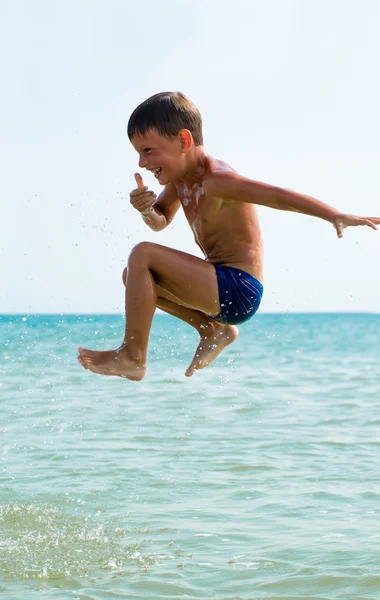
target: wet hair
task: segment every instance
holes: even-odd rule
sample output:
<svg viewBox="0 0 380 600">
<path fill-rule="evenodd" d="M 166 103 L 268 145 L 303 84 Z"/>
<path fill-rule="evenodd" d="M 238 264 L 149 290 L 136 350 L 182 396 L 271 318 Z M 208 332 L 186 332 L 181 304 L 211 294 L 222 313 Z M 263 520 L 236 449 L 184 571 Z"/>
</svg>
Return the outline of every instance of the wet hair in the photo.
<svg viewBox="0 0 380 600">
<path fill-rule="evenodd" d="M 162 92 L 152 96 L 142 103 L 135 109 L 130 117 L 127 128 L 128 136 L 130 140 L 136 135 L 143 135 L 152 129 L 157 131 L 161 135 L 168 138 L 175 137 L 182 129 L 186 129 L 191 132 L 195 146 L 203 146 L 202 121 L 201 114 L 197 108 L 185 95 L 180 92 Z"/>
</svg>

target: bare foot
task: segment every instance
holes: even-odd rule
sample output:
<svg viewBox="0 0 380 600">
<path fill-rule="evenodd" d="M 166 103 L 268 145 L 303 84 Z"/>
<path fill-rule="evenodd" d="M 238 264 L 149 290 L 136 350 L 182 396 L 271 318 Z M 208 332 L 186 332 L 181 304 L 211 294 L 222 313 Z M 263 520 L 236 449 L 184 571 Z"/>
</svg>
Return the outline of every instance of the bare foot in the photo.
<svg viewBox="0 0 380 600">
<path fill-rule="evenodd" d="M 238 336 L 238 328 L 232 325 L 225 325 L 220 323 L 214 322 L 207 327 L 201 335 L 201 339 L 190 366 L 189 367 L 185 374 L 188 378 L 193 374 L 195 370 L 203 369 L 216 359 L 217 357 L 225 347 L 235 341 Z"/>
<path fill-rule="evenodd" d="M 126 349 L 122 347 L 116 350 L 110 351 L 94 351 L 80 347 L 78 350 L 78 360 L 84 368 L 99 374 L 124 377 L 134 381 L 140 381 L 145 375 L 146 371 L 145 364 L 131 359 L 128 355 Z"/>
</svg>

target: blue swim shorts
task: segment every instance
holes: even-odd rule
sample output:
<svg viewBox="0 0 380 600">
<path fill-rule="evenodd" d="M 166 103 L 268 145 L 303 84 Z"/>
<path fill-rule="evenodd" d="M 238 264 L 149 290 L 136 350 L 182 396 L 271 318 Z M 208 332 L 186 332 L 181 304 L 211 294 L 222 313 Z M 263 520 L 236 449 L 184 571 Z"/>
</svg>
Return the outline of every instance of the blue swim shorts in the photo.
<svg viewBox="0 0 380 600">
<path fill-rule="evenodd" d="M 208 315 L 211 320 L 215 320 L 224 324 L 240 324 L 248 320 L 255 314 L 259 307 L 263 292 L 263 285 L 254 277 L 246 272 L 236 268 L 220 265 L 214 265 L 216 270 L 221 311 L 218 315 L 212 317 Z"/>
</svg>

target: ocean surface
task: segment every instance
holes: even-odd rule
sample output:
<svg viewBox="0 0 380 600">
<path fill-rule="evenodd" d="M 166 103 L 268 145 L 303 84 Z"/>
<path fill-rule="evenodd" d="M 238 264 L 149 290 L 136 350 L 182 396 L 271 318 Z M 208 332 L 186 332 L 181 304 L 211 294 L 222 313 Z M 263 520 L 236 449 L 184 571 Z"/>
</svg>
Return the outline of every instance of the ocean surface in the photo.
<svg viewBox="0 0 380 600">
<path fill-rule="evenodd" d="M 183 376 L 197 344 L 197 333 L 174 318 L 162 314 L 155 316 L 149 350 L 148 374 L 142 382 L 100 376 L 84 370 L 75 360 L 78 345 L 107 350 L 119 346 L 125 325 L 121 316 L 27 315 L 0 316 L 0 598 L 23 600 L 42 598 L 83 600 L 138 599 L 204 600 L 315 599 L 371 600 L 380 598 L 380 315 L 343 314 L 259 315 L 241 327 L 239 339 L 206 369 L 188 379 Z"/>
</svg>

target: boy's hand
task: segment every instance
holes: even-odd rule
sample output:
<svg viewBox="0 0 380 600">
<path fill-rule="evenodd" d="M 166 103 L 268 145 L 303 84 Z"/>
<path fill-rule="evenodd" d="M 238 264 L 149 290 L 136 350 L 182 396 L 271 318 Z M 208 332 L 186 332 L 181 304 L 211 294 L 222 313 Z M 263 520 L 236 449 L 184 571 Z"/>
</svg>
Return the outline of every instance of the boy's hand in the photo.
<svg viewBox="0 0 380 600">
<path fill-rule="evenodd" d="M 343 232 L 346 227 L 351 226 L 359 226 L 363 225 L 368 226 L 377 231 L 377 227 L 380 223 L 380 218 L 376 217 L 360 217 L 353 215 L 344 214 L 340 214 L 333 220 L 333 224 L 337 232 L 338 238 L 343 237 Z"/>
<path fill-rule="evenodd" d="M 157 197 L 155 193 L 151 191 L 148 191 L 148 189 L 144 184 L 142 177 L 138 172 L 134 176 L 138 187 L 130 193 L 130 201 L 133 207 L 139 211 L 143 215 L 147 215 L 153 210 L 152 206 L 155 201 Z"/>
</svg>

